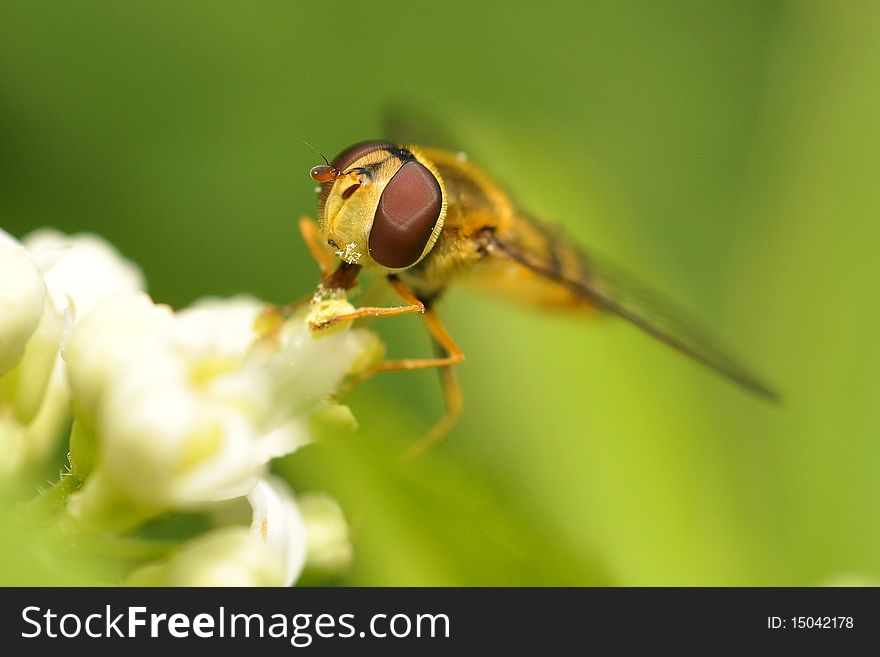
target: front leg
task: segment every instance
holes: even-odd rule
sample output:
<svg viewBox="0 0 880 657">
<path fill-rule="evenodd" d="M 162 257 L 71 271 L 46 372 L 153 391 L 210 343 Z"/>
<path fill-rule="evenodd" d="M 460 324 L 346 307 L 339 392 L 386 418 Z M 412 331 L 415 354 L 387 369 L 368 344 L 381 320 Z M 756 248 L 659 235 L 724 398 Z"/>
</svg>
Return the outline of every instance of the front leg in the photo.
<svg viewBox="0 0 880 657">
<path fill-rule="evenodd" d="M 403 300 L 407 302 L 407 305 L 392 307 L 363 307 L 347 312 L 339 313 L 315 312 L 309 327 L 313 330 L 323 330 L 341 322 L 350 322 L 356 319 L 392 316 L 411 313 L 425 313 L 424 305 L 409 289 L 405 284 L 395 278 L 388 278 L 389 282 L 392 287 Z M 345 288 L 332 287 L 325 290 L 324 297 L 318 292 L 313 303 L 332 303 L 344 300 Z"/>
<path fill-rule="evenodd" d="M 334 252 L 325 240 L 325 235 L 315 220 L 303 215 L 299 220 L 299 229 L 304 242 L 312 256 L 318 264 L 321 270 L 322 279 L 328 276 L 335 264 L 336 260 Z"/>
<path fill-rule="evenodd" d="M 395 371 L 408 371 L 420 369 L 437 368 L 439 374 L 446 410 L 444 416 L 418 441 L 407 449 L 401 458 L 408 460 L 418 457 L 443 440 L 451 431 L 457 423 L 462 413 L 463 407 L 462 393 L 453 367 L 464 360 L 464 355 L 432 309 L 424 313 L 423 318 L 436 352 L 436 358 L 420 358 L 383 361 L 350 379 L 338 392 L 337 398 L 341 398 L 356 386 L 379 373 Z"/>
<path fill-rule="evenodd" d="M 345 284 L 323 290 L 323 301 L 316 295 L 310 327 L 314 330 L 322 330 L 339 323 L 361 318 L 387 316 L 416 312 L 421 313 L 437 353 L 434 358 L 418 358 L 383 361 L 350 379 L 337 393 L 337 399 L 342 397 L 354 387 L 375 375 L 384 372 L 438 368 L 446 409 L 445 415 L 431 430 L 403 454 L 403 458 L 408 460 L 419 456 L 444 439 L 454 427 L 461 415 L 463 406 L 461 392 L 453 367 L 465 360 L 463 354 L 433 310 L 426 310 L 424 303 L 401 281 L 393 276 L 388 279 L 392 287 L 408 305 L 396 307 L 365 307 L 348 312 L 334 313 L 322 317 L 316 313 L 317 304 L 324 303 L 339 307 L 347 302 L 345 293 L 346 287 L 354 278 L 348 277 Z M 334 281 L 347 272 L 341 267 L 326 282 Z"/>
</svg>

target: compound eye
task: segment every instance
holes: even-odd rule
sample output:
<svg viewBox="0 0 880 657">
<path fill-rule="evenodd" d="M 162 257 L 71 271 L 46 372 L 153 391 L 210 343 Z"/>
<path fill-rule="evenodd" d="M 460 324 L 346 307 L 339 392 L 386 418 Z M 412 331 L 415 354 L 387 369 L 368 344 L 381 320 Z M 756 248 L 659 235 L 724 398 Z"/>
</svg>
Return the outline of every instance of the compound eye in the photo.
<svg viewBox="0 0 880 657">
<path fill-rule="evenodd" d="M 332 163 L 336 168 L 343 172 L 350 168 L 353 164 L 367 154 L 380 149 L 393 146 L 390 142 L 379 140 L 373 140 L 358 143 L 349 147 L 336 156 Z"/>
<path fill-rule="evenodd" d="M 410 160 L 399 169 L 383 189 L 375 215 L 369 239 L 370 254 L 377 263 L 390 268 L 403 268 L 414 264 L 421 256 L 430 239 L 442 209 L 442 192 L 439 182 L 430 170 L 416 160 Z"/>
</svg>

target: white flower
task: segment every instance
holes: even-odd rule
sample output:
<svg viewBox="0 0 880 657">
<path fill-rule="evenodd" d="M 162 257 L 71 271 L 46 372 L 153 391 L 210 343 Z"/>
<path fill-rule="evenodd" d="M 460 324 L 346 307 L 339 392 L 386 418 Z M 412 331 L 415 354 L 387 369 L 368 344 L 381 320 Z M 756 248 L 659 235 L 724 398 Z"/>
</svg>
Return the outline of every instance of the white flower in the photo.
<svg viewBox="0 0 880 657">
<path fill-rule="evenodd" d="M 111 246 L 96 236 L 88 235 L 76 235 L 68 237 L 57 231 L 45 229 L 30 234 L 16 250 L 19 259 L 24 252 L 35 267 L 42 271 L 43 281 L 40 294 L 35 294 L 33 282 L 26 286 L 17 279 L 11 279 L 15 284 L 5 284 L 6 294 L 29 294 L 29 303 L 21 302 L 32 313 L 39 304 L 41 313 L 38 325 L 32 333 L 15 380 L 17 402 L 20 420 L 26 424 L 37 413 L 47 385 L 52 381 L 64 385 L 64 364 L 58 356 L 65 337 L 75 323 L 100 301 L 116 295 L 143 289 L 143 278 L 136 267 L 122 258 Z M 4 242 L 7 246 L 16 242 L 4 233 Z M 55 369 L 60 370 L 55 377 L 51 376 Z"/>
<path fill-rule="evenodd" d="M 106 533 L 131 529 L 167 510 L 200 510 L 213 515 L 216 523 L 236 523 L 184 543 L 169 558 L 140 567 L 129 579 L 129 584 L 200 585 L 291 585 L 300 575 L 307 560 L 321 570 L 339 569 L 350 562 L 351 546 L 342 510 L 327 496 L 305 496 L 306 518 L 285 481 L 267 474 L 271 459 L 290 453 L 311 440 L 309 426 L 318 416 L 354 426 L 349 410 L 327 401 L 346 375 L 362 371 L 385 353 L 377 336 L 343 322 L 315 331 L 331 315 L 351 308 L 345 297 L 315 298 L 311 311 L 282 322 L 280 315 L 264 315 L 265 304 L 248 297 L 203 300 L 177 313 L 146 296 L 142 273 L 100 238 L 88 235 L 65 236 L 54 230 L 39 230 L 20 243 L 0 230 L 0 431 L 0 471 L 11 471 L 51 451 L 64 428 L 70 426 L 70 484 L 55 490 L 66 496 L 70 529 Z"/>
<path fill-rule="evenodd" d="M 117 250 L 100 237 L 89 234 L 66 235 L 54 229 L 41 229 L 28 234 L 22 241 L 23 245 L 44 270 L 46 284 L 55 307 L 62 312 L 68 311 L 77 319 L 81 319 L 101 300 L 117 295 L 146 289 L 143 274 L 137 266 L 121 257 Z"/>
<path fill-rule="evenodd" d="M 239 498 L 228 503 L 212 505 L 214 522 L 231 523 L 229 527 L 213 531 L 200 539 L 187 543 L 169 559 L 148 564 L 131 575 L 127 583 L 131 585 L 221 586 L 254 585 L 291 586 L 299 577 L 308 558 L 309 565 L 327 572 L 349 565 L 351 553 L 346 524 L 338 505 L 326 494 L 311 494 L 304 496 L 309 518 L 305 518 L 287 482 L 279 477 L 269 475 L 261 479 L 246 498 Z M 250 542 L 243 539 L 242 512 L 250 505 Z M 260 552 L 255 546 L 261 543 L 267 550 Z M 224 541 L 231 541 L 231 545 L 224 545 Z"/>
<path fill-rule="evenodd" d="M 25 428 L 38 412 L 54 367 L 62 335 L 63 323 L 62 315 L 55 307 L 49 295 L 39 267 L 23 246 L 6 233 L 2 233 L 0 243 L 0 270 L 2 285 L 0 292 L 0 354 L 0 414 L 12 430 Z"/>
<path fill-rule="evenodd" d="M 281 586 L 284 582 L 284 568 L 278 555 L 257 536 L 244 527 L 228 527 L 212 531 L 185 543 L 180 550 L 166 561 L 149 564 L 134 572 L 125 583 L 132 586 L 211 586 L 240 586 L 244 587 L 265 586 Z"/>
<path fill-rule="evenodd" d="M 267 461 L 257 448 L 262 437 L 244 392 L 262 397 L 257 389 L 264 383 L 242 371 L 244 356 L 255 334 L 241 328 L 254 318 L 259 307 L 257 303 L 236 301 L 174 315 L 168 307 L 155 305 L 145 294 L 111 299 L 99 306 L 74 330 L 65 353 L 75 394 L 84 414 L 94 413 L 100 468 L 119 490 L 135 501 L 154 508 L 183 507 L 245 495 L 253 488 Z M 84 508 L 91 507 L 90 500 L 83 501 Z M 250 381 L 229 381 L 241 377 Z"/>
<path fill-rule="evenodd" d="M 82 320 L 72 332 L 63 351 L 63 358 L 66 363 L 69 382 L 76 402 L 77 418 L 84 420 L 93 428 L 99 412 L 99 405 L 127 372 L 134 370 L 174 323 L 174 312 L 167 306 L 154 304 L 146 293 L 132 293 L 108 299 Z"/>
<path fill-rule="evenodd" d="M 112 247 L 95 236 L 65 236 L 56 231 L 43 230 L 32 234 L 21 244 L 0 230 L 0 278 L 3 282 L 0 292 L 0 447 L 4 456 L 0 469 L 10 473 L 29 461 L 38 461 L 51 452 L 69 418 L 70 394 L 67 385 L 64 364 L 59 354 L 66 335 L 75 322 L 101 299 L 125 291 L 137 289 L 144 284 L 139 271 L 120 257 Z"/>
<path fill-rule="evenodd" d="M 46 294 L 46 287 L 40 271 L 34 262 L 12 238 L 0 231 L 0 299 L 0 377 L 18 364 L 24 353 L 26 344 L 35 330 L 43 312 Z"/>
<path fill-rule="evenodd" d="M 166 309 L 155 306 L 144 296 L 111 299 L 98 306 L 75 328 L 65 352 L 78 407 L 87 418 L 93 412 L 101 473 L 127 498 L 149 509 L 191 508 L 248 494 L 264 474 L 269 460 L 293 451 L 310 440 L 308 426 L 310 418 L 350 369 L 362 359 L 364 350 L 376 345 L 367 331 L 346 331 L 320 338 L 313 337 L 301 318 L 290 319 L 274 336 L 263 338 L 253 328 L 263 305 L 248 298 L 203 301 L 171 318 Z M 76 508 L 107 508 L 88 499 L 89 494 L 105 494 L 106 486 L 91 491 L 88 483 Z"/>
<path fill-rule="evenodd" d="M 63 378 L 55 364 L 63 331 L 63 320 L 48 297 L 40 270 L 23 248 L 4 232 L 0 241 L 0 455 L 0 473 L 7 475 L 20 470 L 28 463 L 50 453 L 60 434 L 66 420 L 69 400 Z"/>
<path fill-rule="evenodd" d="M 260 539 L 278 555 L 284 567 L 284 586 L 291 586 L 299 576 L 305 563 L 307 546 L 306 529 L 300 511 L 289 487 L 284 480 L 273 476 L 268 476 L 260 481 L 248 496 L 253 512 L 251 527 L 252 534 Z"/>
</svg>

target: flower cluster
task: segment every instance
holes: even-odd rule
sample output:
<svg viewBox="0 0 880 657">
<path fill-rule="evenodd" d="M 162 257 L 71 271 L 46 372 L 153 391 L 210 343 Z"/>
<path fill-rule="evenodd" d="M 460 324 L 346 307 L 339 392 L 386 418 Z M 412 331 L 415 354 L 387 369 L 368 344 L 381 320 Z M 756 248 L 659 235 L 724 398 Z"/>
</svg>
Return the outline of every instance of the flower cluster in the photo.
<svg viewBox="0 0 880 657">
<path fill-rule="evenodd" d="M 143 289 L 143 276 L 137 268 L 121 259 L 111 247 L 97 237 L 84 235 L 67 238 L 56 231 L 42 230 L 33 233 L 21 243 L 0 230 L 0 449 L 5 457 L 0 462 L 0 473 L 10 474 L 46 457 L 69 421 L 68 410 L 71 401 L 64 362 L 60 356 L 62 343 L 78 319 L 88 314 L 102 299 Z"/>
<path fill-rule="evenodd" d="M 206 514 L 215 519 L 213 529 L 172 547 L 160 560 L 142 563 L 128 577 L 129 584 L 222 585 L 291 585 L 308 562 L 321 569 L 344 566 L 351 554 L 344 518 L 335 502 L 323 495 L 304 496 L 300 505 L 286 481 L 269 474 L 270 460 L 290 453 L 310 441 L 309 426 L 316 412 L 331 405 L 328 400 L 344 377 L 374 363 L 383 348 L 373 334 L 363 330 L 341 330 L 316 337 L 301 315 L 286 319 L 266 314 L 266 305 L 252 298 L 207 299 L 179 312 L 155 302 L 145 293 L 143 275 L 100 238 L 83 235 L 68 237 L 54 231 L 39 231 L 19 242 L 0 230 L 0 446 L 5 456 L 0 468 L 9 475 L 51 455 L 59 441 L 69 436 L 69 480 L 60 513 L 80 531 L 128 535 L 140 525 L 170 512 Z M 228 510 L 247 506 L 244 519 Z"/>
</svg>

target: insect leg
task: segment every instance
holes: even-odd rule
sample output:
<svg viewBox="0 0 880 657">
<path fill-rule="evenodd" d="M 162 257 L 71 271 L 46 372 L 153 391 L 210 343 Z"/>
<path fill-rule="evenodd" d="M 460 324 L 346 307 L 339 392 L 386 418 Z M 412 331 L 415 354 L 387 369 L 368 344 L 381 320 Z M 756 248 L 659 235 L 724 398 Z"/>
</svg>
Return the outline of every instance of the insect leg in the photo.
<svg viewBox="0 0 880 657">
<path fill-rule="evenodd" d="M 338 397 L 342 397 L 349 392 L 356 386 L 379 373 L 394 371 L 405 371 L 432 368 L 447 368 L 463 361 L 465 357 L 446 330 L 433 310 L 425 310 L 423 317 L 437 352 L 437 357 L 433 358 L 403 359 L 385 360 L 349 380 L 345 386 L 339 391 Z"/>
<path fill-rule="evenodd" d="M 312 256 L 316 261 L 321 269 L 322 277 L 326 276 L 334 267 L 336 260 L 333 253 L 325 242 L 323 234 L 318 225 L 313 219 L 304 216 L 299 219 L 299 229 L 304 242 Z"/>
<path fill-rule="evenodd" d="M 450 364 L 438 368 L 446 411 L 443 417 L 420 439 L 406 450 L 401 456 L 402 460 L 410 460 L 418 457 L 445 439 L 460 419 L 463 409 L 463 397 L 454 368 Z M 446 354 L 449 358 L 449 353 L 441 343 L 434 339 L 435 350 L 439 354 Z"/>
<path fill-rule="evenodd" d="M 408 460 L 419 456 L 444 439 L 459 420 L 464 406 L 460 387 L 453 366 L 464 360 L 464 355 L 441 322 L 434 311 L 429 309 L 424 312 L 423 318 L 432 340 L 436 354 L 436 358 L 386 360 L 350 380 L 339 393 L 338 397 L 342 397 L 359 384 L 381 372 L 402 371 L 431 368 L 438 368 L 446 410 L 445 415 L 433 426 L 431 430 L 402 455 L 403 459 Z"/>
<path fill-rule="evenodd" d="M 318 324 L 312 326 L 313 329 L 322 329 L 342 321 L 378 317 L 392 316 L 411 313 L 425 313 L 425 306 L 409 289 L 405 284 L 396 279 L 389 278 L 389 283 L 402 299 L 408 303 L 404 306 L 390 307 L 361 307 L 351 312 L 337 315 L 324 320 Z"/>
</svg>

